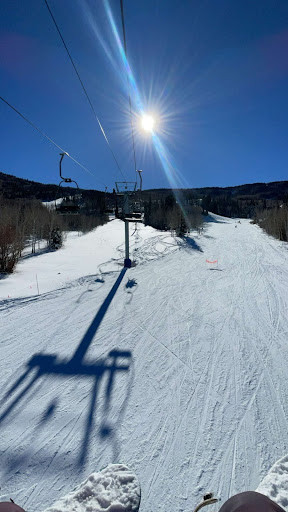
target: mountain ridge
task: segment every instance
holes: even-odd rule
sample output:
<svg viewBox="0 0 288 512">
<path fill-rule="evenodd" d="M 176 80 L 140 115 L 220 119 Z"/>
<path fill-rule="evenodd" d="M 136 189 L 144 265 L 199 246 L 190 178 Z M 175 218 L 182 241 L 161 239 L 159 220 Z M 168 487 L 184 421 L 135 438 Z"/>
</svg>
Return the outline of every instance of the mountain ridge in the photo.
<svg viewBox="0 0 288 512">
<path fill-rule="evenodd" d="M 234 186 L 222 187 L 207 187 L 174 189 L 186 193 L 195 194 L 195 198 L 208 195 L 215 196 L 227 196 L 241 199 L 246 197 L 258 199 L 283 200 L 288 196 L 288 181 L 275 181 L 266 183 L 259 182 Z M 6 173 L 0 172 L 0 193 L 7 199 L 27 198 L 28 199 L 51 200 L 55 199 L 59 186 L 55 184 L 46 184 L 14 176 Z M 153 189 L 144 189 L 142 192 L 144 197 L 154 194 L 165 195 L 171 192 L 171 188 L 157 188 Z M 84 189 L 80 188 L 80 192 L 86 192 L 93 195 L 104 195 L 105 192 L 94 189 Z M 78 189 L 71 187 L 60 187 L 66 192 L 71 194 Z"/>
</svg>

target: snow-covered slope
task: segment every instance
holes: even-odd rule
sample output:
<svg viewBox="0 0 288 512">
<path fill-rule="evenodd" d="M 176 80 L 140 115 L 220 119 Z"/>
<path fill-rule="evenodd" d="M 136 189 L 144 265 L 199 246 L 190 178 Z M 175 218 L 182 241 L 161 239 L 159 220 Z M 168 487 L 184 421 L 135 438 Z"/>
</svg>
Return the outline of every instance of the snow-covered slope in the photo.
<svg viewBox="0 0 288 512">
<path fill-rule="evenodd" d="M 277 502 L 284 510 L 288 511 L 288 454 L 276 462 L 269 471 L 260 484 L 256 490 L 261 493 L 266 495 L 272 500 Z"/>
<path fill-rule="evenodd" d="M 19 266 L 15 275 L 1 281 L 2 298 L 0 334 L 2 355 L 0 407 L 1 499 L 11 498 L 30 512 L 42 510 L 73 489 L 90 474 L 111 463 L 124 462 L 138 475 L 142 489 L 141 511 L 192 510 L 204 492 L 212 490 L 223 501 L 236 492 L 255 489 L 275 460 L 287 453 L 288 386 L 287 382 L 288 330 L 288 253 L 286 245 L 270 238 L 248 221 L 236 222 L 214 216 L 201 235 L 193 234 L 184 242 L 142 226 L 134 238 L 132 250 L 139 265 L 126 271 L 122 270 L 124 226 L 120 221 L 114 221 L 83 237 L 70 240 L 62 251 L 28 259 Z M 38 271 L 40 296 L 24 294 L 22 281 Z M 8 289 L 11 285 L 12 299 L 7 299 Z"/>
<path fill-rule="evenodd" d="M 27 251 L 25 256 L 18 264 L 14 273 L 1 282 L 0 291 L 0 299 L 11 299 L 28 296 L 40 294 L 70 285 L 77 280 L 82 281 L 86 276 L 105 273 L 118 270 L 123 265 L 124 257 L 124 223 L 119 220 L 115 220 L 99 227 L 92 232 L 81 236 L 76 232 L 69 233 L 68 238 L 61 249 L 55 252 L 39 253 L 32 257 Z M 166 254 L 178 248 L 179 242 L 166 233 L 162 233 L 150 227 L 138 226 L 135 232 L 135 223 L 130 224 L 130 247 L 132 259 L 139 263 L 148 259 L 155 259 L 162 254 Z"/>
</svg>

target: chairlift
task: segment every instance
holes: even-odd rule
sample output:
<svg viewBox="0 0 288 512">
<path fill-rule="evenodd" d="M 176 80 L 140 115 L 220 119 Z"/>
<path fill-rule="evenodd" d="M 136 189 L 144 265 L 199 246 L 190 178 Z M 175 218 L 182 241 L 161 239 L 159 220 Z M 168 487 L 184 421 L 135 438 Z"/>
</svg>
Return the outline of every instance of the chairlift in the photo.
<svg viewBox="0 0 288 512">
<path fill-rule="evenodd" d="M 144 218 L 144 210 L 139 200 L 136 201 L 135 201 L 130 205 L 129 206 L 130 212 L 125 214 L 124 215 L 124 220 L 128 221 L 129 222 L 143 222 Z"/>
<path fill-rule="evenodd" d="M 138 170 L 135 172 L 137 172 L 139 176 L 140 184 L 139 188 L 135 193 L 135 199 L 132 205 L 131 221 L 136 222 L 143 222 L 144 220 L 144 209 L 142 205 L 141 195 L 142 189 L 142 170 Z"/>
<path fill-rule="evenodd" d="M 141 194 L 141 188 L 137 191 L 133 194 L 136 195 L 134 202 L 130 205 L 130 212 L 125 216 L 125 220 L 132 222 L 143 222 L 144 220 L 144 209 L 142 205 L 141 207 L 141 197 L 140 192 Z M 141 186 L 142 188 L 142 180 L 141 182 Z M 141 172 L 143 171 L 139 171 L 137 172 Z"/>
<path fill-rule="evenodd" d="M 60 159 L 59 166 L 60 176 L 61 180 L 59 184 L 55 201 L 55 209 L 58 214 L 63 215 L 72 215 L 79 214 L 81 205 L 80 200 L 81 202 L 81 193 L 70 196 L 65 195 L 60 204 L 57 204 L 57 198 L 60 199 L 60 191 L 63 183 L 75 183 L 78 190 L 79 188 L 78 183 L 70 178 L 63 177 L 62 172 L 62 161 L 65 155 L 70 156 L 65 152 L 60 154 L 61 158 Z"/>
<path fill-rule="evenodd" d="M 144 213 L 143 209 L 138 202 L 134 202 L 136 203 L 132 204 L 131 212 L 126 214 L 124 220 L 126 220 L 130 222 L 143 222 L 144 218 Z"/>
<path fill-rule="evenodd" d="M 133 222 L 143 222 L 143 214 L 140 214 L 133 212 L 132 213 L 126 214 L 124 218 L 124 221 Z"/>
<path fill-rule="evenodd" d="M 141 195 L 142 182 L 141 171 L 137 171 L 140 177 L 141 189 L 137 190 L 137 182 L 115 182 L 116 190 L 115 195 L 123 197 L 122 220 L 129 222 L 143 222 L 144 218 L 144 209 L 141 205 Z M 130 204 L 128 197 L 132 197 L 132 201 Z M 120 208 L 119 211 L 120 214 Z"/>
</svg>

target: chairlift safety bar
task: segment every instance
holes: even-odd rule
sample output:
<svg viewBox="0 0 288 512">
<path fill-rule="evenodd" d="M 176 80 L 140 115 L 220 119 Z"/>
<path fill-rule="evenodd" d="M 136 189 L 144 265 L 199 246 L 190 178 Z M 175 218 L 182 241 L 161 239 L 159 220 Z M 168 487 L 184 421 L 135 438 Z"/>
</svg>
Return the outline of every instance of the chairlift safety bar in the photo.
<svg viewBox="0 0 288 512">
<path fill-rule="evenodd" d="M 126 193 L 135 193 L 136 191 L 137 186 L 137 182 L 115 182 L 116 190 L 118 195 L 123 195 Z"/>
</svg>

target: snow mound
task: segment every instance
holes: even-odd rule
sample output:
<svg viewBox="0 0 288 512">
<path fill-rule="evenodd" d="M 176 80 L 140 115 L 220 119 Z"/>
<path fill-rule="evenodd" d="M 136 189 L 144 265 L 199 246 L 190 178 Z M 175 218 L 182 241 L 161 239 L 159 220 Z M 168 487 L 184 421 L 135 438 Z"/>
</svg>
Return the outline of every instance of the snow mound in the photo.
<svg viewBox="0 0 288 512">
<path fill-rule="evenodd" d="M 288 455 L 286 455 L 277 461 L 272 467 L 268 473 L 264 478 L 256 490 L 258 492 L 263 494 L 267 496 L 272 500 L 278 503 L 278 505 L 285 509 L 288 512 Z"/>
<path fill-rule="evenodd" d="M 138 510 L 140 501 L 140 487 L 136 476 L 127 466 L 120 464 L 109 464 L 106 468 L 99 472 L 91 474 L 85 482 L 81 484 L 75 491 L 71 492 L 59 500 L 52 506 L 46 509 L 44 512 L 87 512 L 91 511 L 96 512 L 135 512 Z"/>
</svg>

